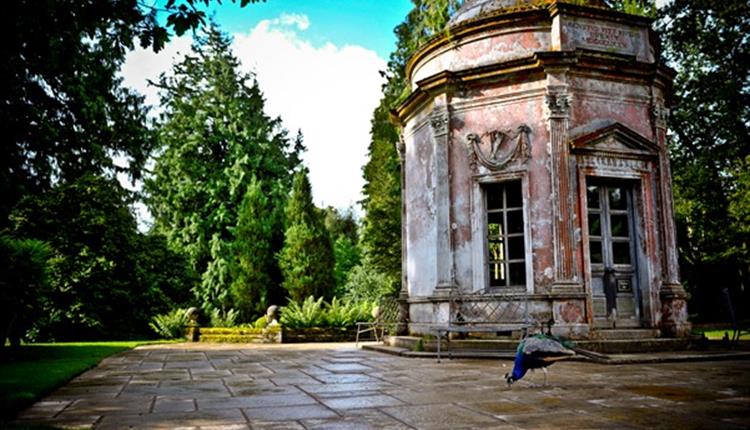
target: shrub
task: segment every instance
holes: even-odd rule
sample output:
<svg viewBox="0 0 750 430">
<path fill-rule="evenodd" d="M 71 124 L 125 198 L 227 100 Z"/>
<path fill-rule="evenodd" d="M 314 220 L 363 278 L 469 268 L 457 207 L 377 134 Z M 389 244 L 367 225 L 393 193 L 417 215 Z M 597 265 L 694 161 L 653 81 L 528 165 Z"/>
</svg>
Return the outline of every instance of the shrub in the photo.
<svg viewBox="0 0 750 430">
<path fill-rule="evenodd" d="M 334 298 L 325 310 L 325 321 L 329 327 L 340 327 L 342 328 L 354 326 L 357 321 L 370 321 L 372 318 L 372 310 L 374 306 L 374 302 L 364 301 L 358 302 L 351 300 Z"/>
<path fill-rule="evenodd" d="M 368 262 L 364 261 L 362 264 L 355 267 L 349 272 L 346 285 L 344 287 L 347 298 L 358 302 L 365 300 L 375 301 L 383 297 L 394 295 L 399 287 L 389 280 L 388 276 L 379 272 Z"/>
<path fill-rule="evenodd" d="M 186 336 L 184 331 L 189 321 L 188 313 L 187 309 L 175 309 L 170 312 L 153 317 L 149 325 L 157 334 L 166 339 L 176 339 Z"/>
<path fill-rule="evenodd" d="M 328 327 L 344 328 L 354 326 L 357 321 L 370 321 L 372 317 L 372 311 L 375 306 L 374 302 L 366 301 L 357 302 L 352 300 L 334 298 L 330 304 L 324 302 L 322 297 L 317 300 L 310 295 L 301 305 L 297 302 L 291 301 L 281 312 L 281 322 L 284 327 L 293 328 Z"/>
<path fill-rule="evenodd" d="M 235 309 L 230 309 L 227 311 L 222 311 L 217 308 L 213 308 L 210 313 L 210 325 L 213 327 L 232 327 L 236 326 L 239 314 Z"/>
<path fill-rule="evenodd" d="M 283 307 L 281 311 L 280 321 L 282 325 L 291 328 L 298 328 L 319 327 L 324 323 L 325 317 L 323 307 L 323 296 L 316 301 L 313 296 L 308 296 L 301 305 L 298 302 L 290 300 L 287 306 Z"/>
<path fill-rule="evenodd" d="M 268 322 L 267 317 L 264 315 L 256 319 L 256 320 L 252 325 L 252 327 L 260 329 L 265 328 L 268 326 Z"/>
</svg>

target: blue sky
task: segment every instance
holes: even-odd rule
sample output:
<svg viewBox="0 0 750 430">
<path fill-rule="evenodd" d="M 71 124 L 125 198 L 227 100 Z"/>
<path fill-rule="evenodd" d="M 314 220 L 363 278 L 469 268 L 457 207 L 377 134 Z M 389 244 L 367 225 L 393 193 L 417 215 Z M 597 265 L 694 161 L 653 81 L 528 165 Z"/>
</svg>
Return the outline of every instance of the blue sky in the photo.
<svg viewBox="0 0 750 430">
<path fill-rule="evenodd" d="M 214 15 L 216 20 L 224 30 L 233 33 L 245 32 L 264 19 L 273 19 L 283 14 L 301 14 L 307 16 L 312 24 L 307 31 L 309 40 L 314 44 L 319 45 L 330 42 L 338 46 L 349 45 L 356 45 L 372 49 L 385 59 L 395 47 L 395 37 L 392 29 L 402 21 L 411 8 L 411 2 L 406 0 L 269 0 L 264 3 L 250 4 L 241 9 L 239 4 L 225 0 L 222 5 L 213 5 L 209 13 Z"/>
<path fill-rule="evenodd" d="M 243 8 L 229 0 L 220 5 L 213 1 L 208 12 L 222 29 L 233 37 L 232 53 L 240 60 L 242 71 L 254 74 L 266 100 L 265 112 L 273 117 L 279 116 L 292 137 L 301 129 L 307 149 L 302 160 L 309 169 L 315 203 L 319 206 L 331 206 L 341 209 L 352 207 L 359 213 L 357 202 L 362 199 L 362 167 L 366 163 L 372 113 L 380 101 L 383 79 L 379 72 L 386 69 L 389 54 L 395 47 L 394 27 L 403 21 L 411 6 L 411 0 L 269 0 L 264 3 L 250 4 Z M 192 36 L 187 34 L 180 38 L 174 37 L 158 55 L 147 49 L 137 49 L 128 54 L 122 70 L 125 85 L 135 89 L 146 96 L 146 102 L 159 111 L 157 88 L 147 85 L 147 80 L 156 81 L 160 73 L 169 73 L 173 65 L 189 52 Z M 143 225 L 147 225 L 151 218 L 143 206 L 136 208 Z"/>
</svg>

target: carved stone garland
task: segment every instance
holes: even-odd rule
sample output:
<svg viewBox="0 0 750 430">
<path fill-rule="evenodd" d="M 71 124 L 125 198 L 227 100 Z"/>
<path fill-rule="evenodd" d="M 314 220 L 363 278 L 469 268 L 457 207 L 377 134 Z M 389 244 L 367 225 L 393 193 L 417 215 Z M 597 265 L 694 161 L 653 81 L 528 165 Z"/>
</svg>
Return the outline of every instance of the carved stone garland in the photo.
<svg viewBox="0 0 750 430">
<path fill-rule="evenodd" d="M 471 167 L 475 170 L 477 161 L 490 170 L 495 171 L 501 169 L 511 161 L 517 158 L 524 162 L 531 156 L 530 152 L 529 135 L 532 129 L 523 123 L 515 131 L 511 130 L 507 130 L 503 131 L 497 130 L 490 131 L 481 135 L 471 133 L 466 136 L 466 145 L 471 161 Z M 481 147 L 482 138 L 489 135 L 490 141 L 490 150 L 488 155 L 484 153 Z M 515 141 L 515 147 L 510 151 L 504 157 L 500 157 L 501 149 L 508 145 L 508 141 Z"/>
</svg>

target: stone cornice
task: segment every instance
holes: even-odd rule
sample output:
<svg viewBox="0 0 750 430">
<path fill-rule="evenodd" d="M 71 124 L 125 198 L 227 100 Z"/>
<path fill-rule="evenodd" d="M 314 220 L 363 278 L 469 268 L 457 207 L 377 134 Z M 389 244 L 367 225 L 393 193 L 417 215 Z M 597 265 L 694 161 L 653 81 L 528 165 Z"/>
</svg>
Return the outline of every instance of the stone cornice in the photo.
<svg viewBox="0 0 750 430">
<path fill-rule="evenodd" d="M 563 68 L 572 73 L 581 72 L 595 73 L 610 78 L 628 78 L 642 81 L 669 89 L 671 80 L 674 75 L 674 71 L 662 65 L 637 61 L 634 56 L 579 49 L 572 51 L 550 51 L 538 52 L 530 56 L 490 65 L 457 71 L 443 71 L 418 82 L 417 87 L 404 101 L 391 110 L 391 120 L 397 124 L 404 124 L 423 104 L 428 102 L 437 94 L 455 92 L 477 85 L 486 85 L 514 79 L 523 74 L 526 81 L 533 81 L 535 77 L 540 80 L 544 78 L 546 71 Z"/>
<path fill-rule="evenodd" d="M 428 56 L 443 47 L 451 45 L 464 38 L 480 33 L 498 30 L 507 30 L 514 27 L 518 28 L 530 26 L 530 24 L 551 26 L 552 19 L 561 13 L 603 21 L 618 23 L 623 23 L 634 26 L 650 28 L 654 20 L 650 18 L 629 14 L 605 8 L 572 4 L 555 0 L 546 6 L 534 8 L 524 7 L 500 10 L 493 13 L 484 14 L 468 20 L 463 21 L 434 36 L 413 53 L 407 62 L 405 69 L 405 76 L 410 80 L 415 67 Z"/>
</svg>

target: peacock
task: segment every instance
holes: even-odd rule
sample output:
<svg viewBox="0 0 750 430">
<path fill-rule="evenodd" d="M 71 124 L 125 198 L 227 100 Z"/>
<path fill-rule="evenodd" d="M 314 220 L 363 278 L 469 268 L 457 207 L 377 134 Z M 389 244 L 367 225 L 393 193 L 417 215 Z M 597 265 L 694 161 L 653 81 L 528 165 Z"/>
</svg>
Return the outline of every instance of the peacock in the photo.
<svg viewBox="0 0 750 430">
<path fill-rule="evenodd" d="M 553 336 L 544 334 L 537 334 L 522 339 L 518 346 L 515 357 L 514 363 L 514 367 L 511 373 L 506 373 L 505 377 L 509 386 L 522 378 L 531 369 L 541 368 L 544 373 L 544 384 L 546 387 L 547 381 L 547 371 L 546 367 L 557 361 L 569 358 L 575 355 L 574 351 L 564 344 L 565 342 Z"/>
</svg>

